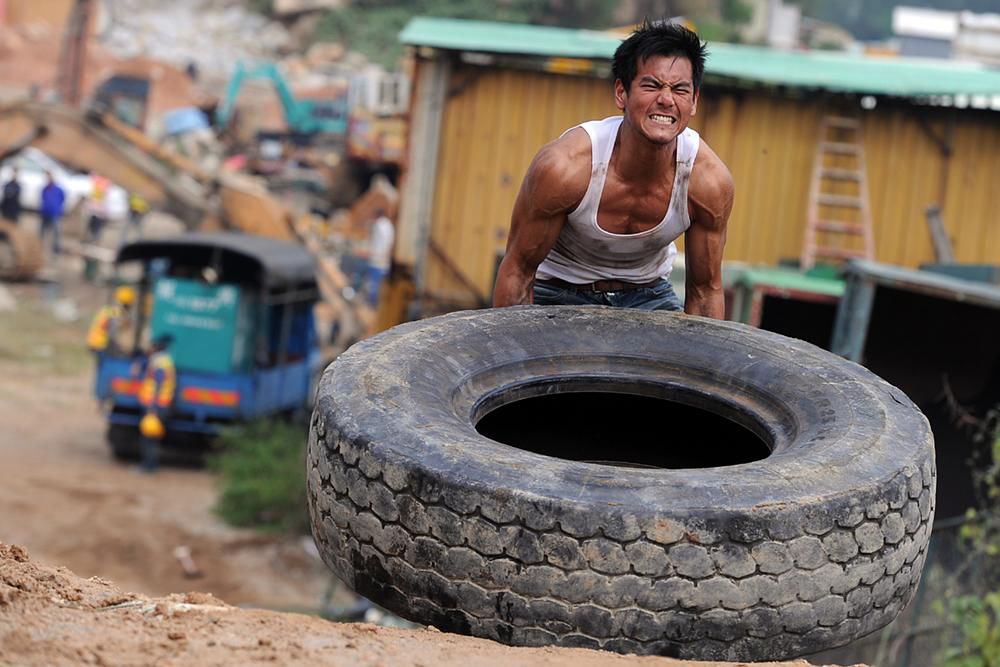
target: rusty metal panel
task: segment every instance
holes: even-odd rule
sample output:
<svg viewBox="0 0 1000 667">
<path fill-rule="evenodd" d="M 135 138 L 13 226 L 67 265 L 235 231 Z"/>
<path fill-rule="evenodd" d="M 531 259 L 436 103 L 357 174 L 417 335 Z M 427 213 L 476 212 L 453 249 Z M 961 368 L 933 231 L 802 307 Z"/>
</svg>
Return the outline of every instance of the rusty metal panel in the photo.
<svg viewBox="0 0 1000 667">
<path fill-rule="evenodd" d="M 470 284 L 481 297 L 490 295 L 497 257 L 505 245 L 511 211 L 521 180 L 536 150 L 576 123 L 618 113 L 608 81 L 535 72 L 456 65 L 450 79 L 443 117 L 430 238 L 453 265 L 428 255 L 425 285 L 431 292 L 461 301 L 471 299 Z M 912 267 L 935 260 L 924 213 L 928 205 L 939 204 L 959 262 L 990 263 L 1000 258 L 1000 225 L 992 224 L 1000 195 L 992 181 L 1000 169 L 1000 127 L 987 112 L 886 104 L 862 114 L 877 261 Z M 771 94 L 766 91 L 705 90 L 692 125 L 731 169 L 736 183 L 736 200 L 728 235 L 726 259 L 769 264 L 800 256 L 819 121 L 829 101 Z M 942 150 L 942 141 L 952 146 L 950 158 Z"/>
</svg>

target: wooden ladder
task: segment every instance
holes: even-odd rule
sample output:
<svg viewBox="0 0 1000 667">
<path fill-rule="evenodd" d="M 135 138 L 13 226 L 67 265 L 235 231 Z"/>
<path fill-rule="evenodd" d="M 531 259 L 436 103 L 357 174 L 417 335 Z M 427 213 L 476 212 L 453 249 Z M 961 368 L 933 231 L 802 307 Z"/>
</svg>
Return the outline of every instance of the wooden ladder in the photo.
<svg viewBox="0 0 1000 667">
<path fill-rule="evenodd" d="M 874 259 L 874 248 L 861 122 L 859 118 L 827 115 L 821 118 L 810 188 L 806 228 L 800 263 L 801 270 L 808 270 L 819 262 L 833 264 L 844 262 L 852 258 Z"/>
</svg>

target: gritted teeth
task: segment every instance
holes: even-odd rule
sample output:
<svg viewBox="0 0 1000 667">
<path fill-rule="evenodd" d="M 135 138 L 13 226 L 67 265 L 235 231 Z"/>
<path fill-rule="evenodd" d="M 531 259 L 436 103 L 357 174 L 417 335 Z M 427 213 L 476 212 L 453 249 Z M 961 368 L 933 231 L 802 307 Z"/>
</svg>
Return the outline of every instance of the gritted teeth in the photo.
<svg viewBox="0 0 1000 667">
<path fill-rule="evenodd" d="M 649 116 L 654 122 L 670 124 L 674 124 L 677 120 L 673 117 L 662 114 L 653 114 Z"/>
</svg>

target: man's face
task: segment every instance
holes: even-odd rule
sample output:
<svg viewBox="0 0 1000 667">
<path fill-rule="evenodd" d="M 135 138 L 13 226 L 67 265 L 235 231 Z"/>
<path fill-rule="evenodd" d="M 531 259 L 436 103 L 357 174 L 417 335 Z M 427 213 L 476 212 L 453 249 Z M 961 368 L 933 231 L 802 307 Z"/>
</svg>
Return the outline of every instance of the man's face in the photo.
<svg viewBox="0 0 1000 667">
<path fill-rule="evenodd" d="M 669 144 L 687 127 L 690 119 L 696 113 L 698 97 L 694 87 L 691 62 L 683 56 L 653 56 L 638 63 L 637 73 L 627 92 L 620 80 L 615 82 L 615 97 L 618 108 L 624 112 L 625 120 L 642 136 L 654 144 Z"/>
</svg>

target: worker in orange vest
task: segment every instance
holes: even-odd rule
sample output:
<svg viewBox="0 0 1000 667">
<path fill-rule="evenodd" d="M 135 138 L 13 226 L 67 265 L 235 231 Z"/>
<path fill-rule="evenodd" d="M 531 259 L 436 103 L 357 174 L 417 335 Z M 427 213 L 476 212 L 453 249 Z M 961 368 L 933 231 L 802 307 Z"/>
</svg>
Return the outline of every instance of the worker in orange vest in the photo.
<svg viewBox="0 0 1000 667">
<path fill-rule="evenodd" d="M 122 286 L 115 291 L 115 303 L 102 307 L 94 317 L 87 335 L 87 347 L 97 354 L 112 353 L 119 351 L 117 340 L 120 332 L 124 330 L 131 324 L 131 311 L 136 299 L 134 288 Z"/>
<path fill-rule="evenodd" d="M 176 387 L 176 371 L 173 359 L 169 353 L 169 348 L 173 341 L 173 335 L 163 334 L 153 339 L 150 352 L 137 398 L 146 413 L 140 422 L 140 447 L 142 455 L 141 469 L 146 472 L 154 472 L 158 466 L 159 456 L 159 444 L 166 434 L 163 421 L 173 404 Z"/>
</svg>

